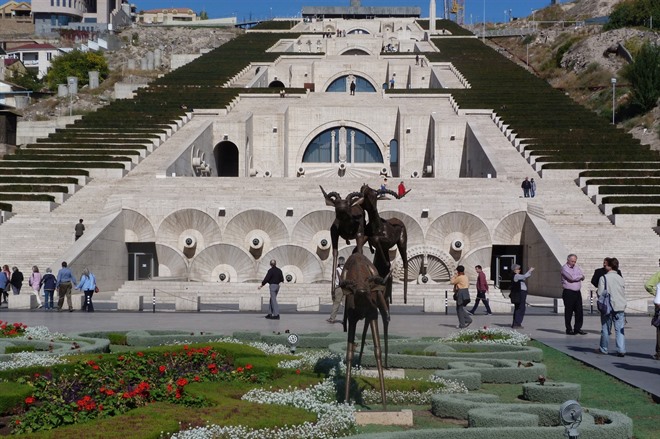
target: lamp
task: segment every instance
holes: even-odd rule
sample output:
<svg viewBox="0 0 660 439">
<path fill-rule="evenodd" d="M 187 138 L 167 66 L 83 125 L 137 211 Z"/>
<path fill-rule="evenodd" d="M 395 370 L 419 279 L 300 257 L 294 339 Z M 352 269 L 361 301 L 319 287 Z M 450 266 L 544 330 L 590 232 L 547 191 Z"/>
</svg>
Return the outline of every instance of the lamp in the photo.
<svg viewBox="0 0 660 439">
<path fill-rule="evenodd" d="M 428 208 L 424 208 L 423 210 L 422 208 L 421 217 L 424 218 L 428 218 L 429 214 L 429 210 Z"/>
<path fill-rule="evenodd" d="M 616 106 L 615 99 L 615 95 L 616 85 L 617 79 L 614 77 L 611 78 L 612 88 L 612 124 L 615 125 L 615 104 Z"/>
<path fill-rule="evenodd" d="M 218 212 L 218 216 L 220 217 L 224 217 L 226 215 L 226 211 L 225 207 L 219 207 Z"/>
<path fill-rule="evenodd" d="M 293 208 L 291 207 L 287 207 L 286 210 L 286 216 L 289 217 L 293 216 Z"/>
</svg>

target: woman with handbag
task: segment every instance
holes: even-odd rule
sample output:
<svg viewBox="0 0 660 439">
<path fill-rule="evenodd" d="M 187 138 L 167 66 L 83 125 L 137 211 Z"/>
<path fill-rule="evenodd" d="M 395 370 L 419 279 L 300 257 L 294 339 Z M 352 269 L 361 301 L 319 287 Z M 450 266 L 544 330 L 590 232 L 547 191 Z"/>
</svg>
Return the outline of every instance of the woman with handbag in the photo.
<svg viewBox="0 0 660 439">
<path fill-rule="evenodd" d="M 468 314 L 465 308 L 470 302 L 469 288 L 469 280 L 464 271 L 464 266 L 459 265 L 456 270 L 456 274 L 449 280 L 454 286 L 454 299 L 456 302 L 456 310 L 459 322 L 457 329 L 463 329 L 468 327 L 472 323 L 472 319 Z"/>
<path fill-rule="evenodd" d="M 605 264 L 606 274 L 599 279 L 597 295 L 602 296 L 605 292 L 609 293 L 612 311 L 607 314 L 601 314 L 601 327 L 600 347 L 596 349 L 596 353 L 604 355 L 608 354 L 609 337 L 612 331 L 612 325 L 614 325 L 615 337 L 618 357 L 624 357 L 626 352 L 624 332 L 625 318 L 624 312 L 626 307 L 625 284 L 623 279 L 617 272 L 619 265 L 618 259 L 614 258 L 605 258 Z"/>
<path fill-rule="evenodd" d="M 76 289 L 83 291 L 85 296 L 85 301 L 83 305 L 83 311 L 94 312 L 94 309 L 92 301 L 92 297 L 96 289 L 96 280 L 94 275 L 90 272 L 88 268 L 85 268 L 82 273 L 79 284 Z"/>
</svg>

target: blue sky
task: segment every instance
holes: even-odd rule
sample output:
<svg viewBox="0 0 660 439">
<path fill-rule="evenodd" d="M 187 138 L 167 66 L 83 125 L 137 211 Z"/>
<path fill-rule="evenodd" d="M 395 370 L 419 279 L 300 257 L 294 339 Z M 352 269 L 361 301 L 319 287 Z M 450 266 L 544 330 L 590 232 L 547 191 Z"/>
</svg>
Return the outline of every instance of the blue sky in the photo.
<svg viewBox="0 0 660 439">
<path fill-rule="evenodd" d="M 278 17 L 286 17 L 297 16 L 303 6 L 350 6 L 350 0 L 133 0 L 139 10 L 143 10 L 166 7 L 188 7 L 198 12 L 204 10 L 208 13 L 210 18 L 216 18 L 230 16 L 237 16 L 239 21 L 250 19 L 265 19 L 271 16 Z M 484 2 L 486 9 L 486 20 L 492 22 L 503 22 L 511 9 L 511 17 L 525 17 L 531 14 L 532 9 L 538 9 L 548 6 L 551 0 L 465 0 L 466 11 L 465 16 L 466 23 L 481 22 L 483 17 Z M 362 0 L 362 6 L 418 6 L 422 8 L 422 17 L 428 17 L 429 0 Z M 437 10 L 442 11 L 445 0 L 436 0 Z M 568 0 L 559 0 L 563 3 Z"/>
</svg>

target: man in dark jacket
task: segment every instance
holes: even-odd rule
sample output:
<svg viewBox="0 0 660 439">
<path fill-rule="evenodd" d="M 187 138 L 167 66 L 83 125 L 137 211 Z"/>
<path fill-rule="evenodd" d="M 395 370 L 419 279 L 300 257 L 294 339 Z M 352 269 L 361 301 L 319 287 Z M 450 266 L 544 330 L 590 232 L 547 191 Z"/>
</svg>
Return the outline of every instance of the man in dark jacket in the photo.
<svg viewBox="0 0 660 439">
<path fill-rule="evenodd" d="M 12 285 L 13 294 L 16 295 L 20 294 L 20 290 L 21 290 L 24 279 L 22 272 L 20 272 L 18 268 L 14 266 L 12 269 L 12 273 L 10 281 L 11 287 Z"/>
<path fill-rule="evenodd" d="M 56 288 L 57 282 L 57 278 L 52 274 L 52 270 L 50 267 L 46 269 L 46 273 L 42 279 L 40 285 L 40 290 L 42 286 L 44 290 L 45 301 L 45 309 L 48 310 L 54 309 L 54 292 Z"/>
<path fill-rule="evenodd" d="M 276 265 L 276 260 L 270 260 L 270 268 L 258 289 L 261 289 L 265 284 L 269 284 L 270 296 L 269 314 L 264 317 L 268 319 L 280 320 L 279 309 L 277 301 L 277 296 L 280 287 L 280 283 L 284 282 L 283 272 Z"/>
<path fill-rule="evenodd" d="M 598 288 L 598 285 L 600 278 L 608 272 L 606 268 L 606 257 L 603 262 L 603 267 L 595 270 L 593 275 L 591 279 L 591 284 L 596 288 Z M 622 276 L 621 272 L 618 268 L 616 271 L 619 276 Z"/>
</svg>

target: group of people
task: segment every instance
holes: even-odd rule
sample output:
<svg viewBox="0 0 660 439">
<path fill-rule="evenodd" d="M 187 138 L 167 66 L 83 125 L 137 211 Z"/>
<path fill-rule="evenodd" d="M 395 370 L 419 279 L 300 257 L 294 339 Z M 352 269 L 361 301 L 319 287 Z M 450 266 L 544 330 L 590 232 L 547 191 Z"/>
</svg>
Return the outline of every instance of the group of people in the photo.
<svg viewBox="0 0 660 439">
<path fill-rule="evenodd" d="M 86 297 L 83 306 L 83 311 L 94 312 L 92 297 L 97 290 L 96 279 L 89 269 L 85 268 L 78 283 L 66 262 L 62 262 L 62 266 L 56 277 L 49 266 L 43 276 L 37 265 L 33 266 L 28 282 L 32 294 L 36 296 L 38 307 L 48 310 L 55 309 L 54 297 L 57 290 L 58 298 L 57 307 L 58 311 L 62 311 L 66 299 L 69 311 L 73 312 L 71 293 L 73 288 L 82 291 Z M 15 296 L 20 294 L 24 280 L 24 276 L 16 266 L 10 272 L 8 265 L 4 265 L 0 274 L 0 290 L 3 295 L 3 303 L 7 303 L 10 289 Z M 43 290 L 43 302 L 41 292 Z"/>
<path fill-rule="evenodd" d="M 526 198 L 531 197 L 535 197 L 536 193 L 536 183 L 534 179 L 534 178 L 529 179 L 529 177 L 525 177 L 525 180 L 522 182 L 521 187 L 523 190 L 523 196 Z"/>
<path fill-rule="evenodd" d="M 608 257 L 603 259 L 603 267 L 595 270 L 590 283 L 597 288 L 598 297 L 608 293 L 611 304 L 611 312 L 601 315 L 601 333 L 599 346 L 594 352 L 604 355 L 609 354 L 609 340 L 614 332 L 617 356 L 622 357 L 626 356 L 625 335 L 625 310 L 627 305 L 624 280 L 620 270 L 618 258 Z M 561 270 L 562 299 L 564 307 L 565 335 L 584 335 L 588 334 L 582 328 L 584 320 L 582 294 L 582 283 L 585 279 L 584 273 L 577 263 L 577 255 L 569 254 Z M 454 297 L 459 329 L 467 328 L 472 323 L 472 319 L 481 301 L 485 305 L 487 316 L 492 314 L 488 298 L 488 284 L 481 265 L 476 265 L 477 279 L 476 284 L 477 296 L 473 306 L 469 311 L 465 308 L 471 301 L 469 290 L 469 282 L 464 266 L 459 265 L 449 282 L 454 286 Z M 522 325 L 525 314 L 528 289 L 526 281 L 533 273 L 534 267 L 529 268 L 524 274 L 520 265 L 514 265 L 510 297 L 514 309 L 511 329 L 523 329 Z M 645 289 L 651 294 L 655 295 L 654 300 L 656 314 L 660 314 L 660 270 L 645 283 Z M 660 328 L 657 327 L 655 359 L 660 360 Z"/>
</svg>

